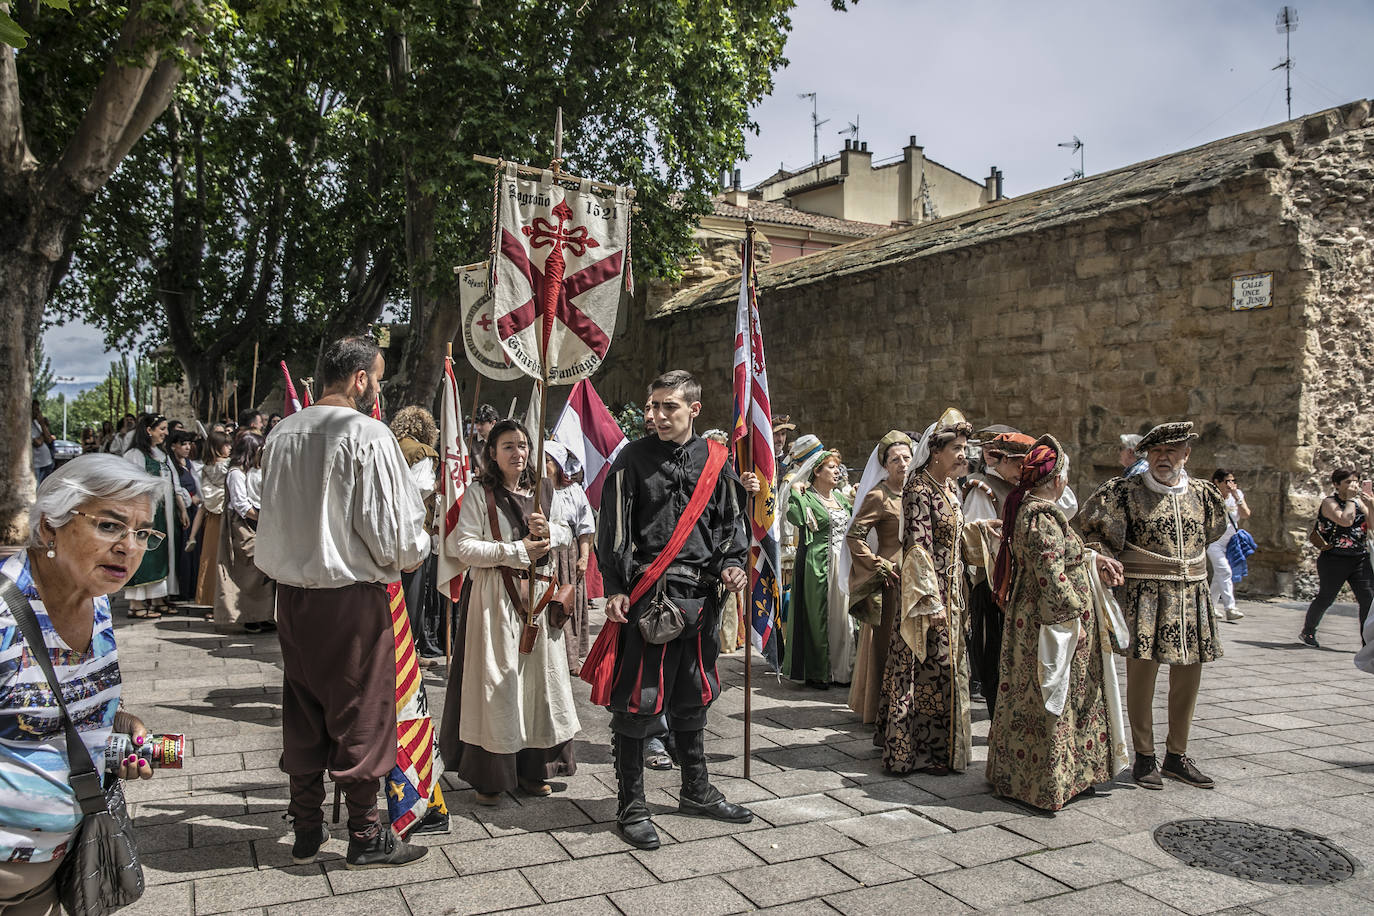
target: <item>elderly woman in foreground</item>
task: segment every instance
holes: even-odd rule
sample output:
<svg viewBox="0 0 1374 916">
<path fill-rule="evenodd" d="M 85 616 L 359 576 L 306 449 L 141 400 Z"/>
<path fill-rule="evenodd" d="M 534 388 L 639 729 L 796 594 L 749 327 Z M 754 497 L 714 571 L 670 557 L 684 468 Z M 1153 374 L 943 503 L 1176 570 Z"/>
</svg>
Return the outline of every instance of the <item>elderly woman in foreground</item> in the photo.
<svg viewBox="0 0 1374 916">
<path fill-rule="evenodd" d="M 26 599 L 38 621 L 66 706 L 86 746 L 78 751 L 67 747 L 57 701 L 41 668 L 33 660 L 8 602 L 0 605 L 0 913 L 58 913 L 55 874 L 81 820 L 81 808 L 68 782 L 69 753 L 90 753 L 98 771 L 104 771 L 105 744 L 112 731 L 130 734 L 140 743 L 147 730 L 139 720 L 120 709 L 121 682 L 108 596 L 123 587 L 139 566 L 147 549 L 158 547 L 167 534 L 153 528 L 154 509 L 165 482 L 115 456 L 96 453 L 77 457 L 42 481 L 30 516 L 31 546 L 0 564 L 0 580 L 10 601 Z M 128 757 L 117 775 L 122 779 L 152 777 L 147 763 L 131 764 Z"/>
</svg>

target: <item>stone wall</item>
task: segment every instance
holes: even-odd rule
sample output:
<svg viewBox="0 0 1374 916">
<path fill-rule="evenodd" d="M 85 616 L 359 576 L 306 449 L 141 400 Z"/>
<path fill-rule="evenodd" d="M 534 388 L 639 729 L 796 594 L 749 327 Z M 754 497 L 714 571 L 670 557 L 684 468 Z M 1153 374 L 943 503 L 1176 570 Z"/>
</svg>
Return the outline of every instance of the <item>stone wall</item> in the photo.
<svg viewBox="0 0 1374 916">
<path fill-rule="evenodd" d="M 1255 514 L 1249 526 L 1259 545 L 1246 586 L 1261 594 L 1291 588 L 1291 574 L 1301 561 L 1319 478 L 1332 462 L 1371 456 L 1368 355 L 1374 345 L 1368 223 L 1374 126 L 1366 106 L 1327 115 L 1321 126 L 1287 125 L 1136 167 L 1134 174 L 1071 185 L 988 207 L 990 230 L 948 220 L 792 261 L 762 273 L 761 304 L 774 408 L 843 451 L 852 467 L 861 467 L 874 441 L 892 426 L 918 431 L 949 404 L 961 408 L 975 424 L 1009 423 L 1031 433 L 1054 432 L 1072 451 L 1072 485 L 1083 496 L 1116 471 L 1117 437 L 1168 419 L 1192 418 L 1200 435 L 1189 469 L 1203 477 L 1220 465 L 1234 470 Z M 697 372 L 705 386 L 703 426 L 729 423 L 735 284 L 726 283 L 641 324 L 631 322 L 617 342 L 619 356 L 595 382 L 608 402 L 642 398 L 643 382 L 665 367 Z M 1232 276 L 1273 271 L 1274 307 L 1241 313 L 1230 309 Z M 1111 205 L 1082 202 L 1093 192 L 1111 198 Z"/>
</svg>

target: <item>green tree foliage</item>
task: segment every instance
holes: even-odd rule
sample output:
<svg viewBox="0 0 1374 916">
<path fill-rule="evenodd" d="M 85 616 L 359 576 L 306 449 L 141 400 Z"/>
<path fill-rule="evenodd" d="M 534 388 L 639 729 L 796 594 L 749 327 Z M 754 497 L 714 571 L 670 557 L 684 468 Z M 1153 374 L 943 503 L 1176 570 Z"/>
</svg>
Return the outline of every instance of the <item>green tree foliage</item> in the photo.
<svg viewBox="0 0 1374 916">
<path fill-rule="evenodd" d="M 64 397 L 67 404 L 67 438 L 79 442 L 84 427 L 90 427 L 99 433 L 102 423 L 112 417 L 116 425 L 123 412 L 123 401 L 118 390 L 118 382 L 108 377 L 98 384 L 69 397 L 61 394 L 44 402 L 44 410 L 54 434 L 61 436 L 62 404 Z"/>
<path fill-rule="evenodd" d="M 43 401 L 47 398 L 55 384 L 55 378 L 50 357 L 46 355 L 43 343 L 43 339 L 40 335 L 30 353 L 30 369 L 32 376 L 32 399 Z"/>
<path fill-rule="evenodd" d="M 721 170 L 743 157 L 749 107 L 767 94 L 782 55 L 793 0 L 484 0 L 341 0 L 308 8 L 282 5 L 269 21 L 260 5 L 236 3 L 239 30 L 208 37 L 196 72 L 179 86 L 177 99 L 100 197 L 83 234 L 58 306 L 103 328 L 113 345 L 140 338 L 149 349 L 168 343 L 202 397 L 217 389 L 222 375 L 248 380 L 254 340 L 262 342 L 262 372 L 275 373 L 277 359 L 293 356 L 292 373 L 308 376 L 322 340 L 360 330 L 387 310 L 403 321 L 388 396 L 393 403 L 427 403 L 438 384 L 443 346 L 459 328 L 452 266 L 483 258 L 489 249 L 492 169 L 472 162 L 474 152 L 543 165 L 552 155 L 555 111 L 564 111 L 565 171 L 635 185 L 640 209 L 633 228 L 634 268 L 640 275 L 668 275 L 691 249 L 694 218 L 707 210 Z M 274 380 L 260 374 L 259 392 Z"/>
</svg>

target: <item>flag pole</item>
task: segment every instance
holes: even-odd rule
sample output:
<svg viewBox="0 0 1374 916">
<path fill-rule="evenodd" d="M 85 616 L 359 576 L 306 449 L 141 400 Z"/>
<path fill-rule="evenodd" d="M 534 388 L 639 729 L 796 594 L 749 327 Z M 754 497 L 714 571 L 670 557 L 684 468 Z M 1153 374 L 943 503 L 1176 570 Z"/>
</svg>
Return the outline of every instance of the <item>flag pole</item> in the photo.
<svg viewBox="0 0 1374 916">
<path fill-rule="evenodd" d="M 255 341 L 254 347 L 253 372 L 250 387 L 250 409 L 255 409 L 256 403 L 256 381 L 259 365 L 259 341 Z"/>
<path fill-rule="evenodd" d="M 744 704 L 744 750 L 743 773 L 745 779 L 751 778 L 752 680 L 752 608 L 748 604 L 752 596 L 750 584 L 753 580 L 757 559 L 751 545 L 748 561 L 746 587 L 737 600 L 741 603 L 742 619 L 746 627 L 745 689 Z M 745 434 L 741 443 L 741 469 L 747 471 L 753 469 L 752 452 L 753 425 L 752 420 L 752 378 L 753 304 L 749 303 L 749 338 L 744 342 L 747 363 L 744 426 Z M 747 286 L 751 281 L 755 229 L 752 217 L 746 217 L 745 257 L 742 264 L 741 283 Z M 749 513 L 751 532 L 757 494 L 752 492 L 749 497 Z"/>
<path fill-rule="evenodd" d="M 444 615 L 444 650 L 446 670 L 451 667 L 451 626 L 454 606 L 450 596 L 443 599 L 447 602 Z M 446 343 L 446 376 L 444 380 L 445 386 L 450 384 L 448 377 L 452 375 L 452 341 Z M 443 466 L 446 458 L 441 458 L 440 472 L 443 474 L 446 488 L 453 487 L 452 477 Z M 461 445 L 464 435 L 461 415 L 457 419 L 459 428 L 457 431 Z M 455 384 L 454 397 L 454 409 L 460 412 L 460 407 Z M 440 538 L 447 537 L 444 529 L 446 522 L 440 521 Z M 435 509 L 444 508 L 442 501 Z M 443 443 L 446 453 L 448 443 Z"/>
</svg>

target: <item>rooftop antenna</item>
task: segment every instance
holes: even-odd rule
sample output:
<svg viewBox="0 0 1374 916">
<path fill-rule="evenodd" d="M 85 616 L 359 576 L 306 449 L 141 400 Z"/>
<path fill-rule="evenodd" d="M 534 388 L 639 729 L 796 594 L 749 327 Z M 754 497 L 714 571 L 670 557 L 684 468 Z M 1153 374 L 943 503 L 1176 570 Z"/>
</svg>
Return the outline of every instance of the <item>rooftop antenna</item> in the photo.
<svg viewBox="0 0 1374 916">
<path fill-rule="evenodd" d="M 1299 26 L 1299 18 L 1295 7 L 1284 5 L 1276 17 L 1276 31 L 1285 35 L 1285 59 L 1271 69 L 1276 70 L 1281 68 L 1285 69 L 1287 112 L 1288 121 L 1292 119 L 1291 90 L 1291 73 L 1294 65 L 1291 55 L 1291 33 Z"/>
<path fill-rule="evenodd" d="M 857 141 L 859 136 L 860 126 L 860 119 L 857 114 L 855 120 L 849 123 L 847 127 L 837 132 L 837 134 L 842 135 L 848 134 L 853 141 Z"/>
<path fill-rule="evenodd" d="M 807 93 L 798 93 L 798 99 L 810 99 L 813 104 L 812 120 L 813 126 L 813 165 L 820 162 L 819 145 L 819 129 L 823 124 L 828 123 L 829 119 L 819 119 L 817 93 L 811 92 Z"/>
<path fill-rule="evenodd" d="M 1084 151 L 1085 143 L 1075 135 L 1071 142 L 1065 142 L 1057 144 L 1060 147 L 1068 148 L 1073 152 L 1078 152 L 1080 159 L 1079 167 L 1070 174 L 1065 180 L 1070 181 L 1085 178 Z"/>
</svg>

